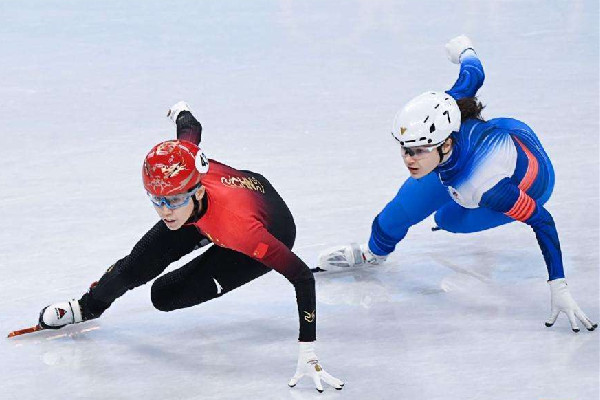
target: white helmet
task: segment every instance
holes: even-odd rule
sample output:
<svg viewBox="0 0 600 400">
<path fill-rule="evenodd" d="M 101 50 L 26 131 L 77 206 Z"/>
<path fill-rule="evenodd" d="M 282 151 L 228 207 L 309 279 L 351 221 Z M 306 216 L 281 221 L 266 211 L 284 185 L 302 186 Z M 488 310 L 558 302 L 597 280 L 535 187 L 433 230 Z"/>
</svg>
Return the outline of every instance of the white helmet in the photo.
<svg viewBox="0 0 600 400">
<path fill-rule="evenodd" d="M 412 99 L 396 114 L 393 125 L 392 135 L 402 146 L 409 147 L 413 147 L 427 145 L 437 145 L 443 142 L 453 132 L 459 130 L 461 122 L 461 112 L 455 100 L 449 94 L 442 92 L 426 92 Z"/>
</svg>

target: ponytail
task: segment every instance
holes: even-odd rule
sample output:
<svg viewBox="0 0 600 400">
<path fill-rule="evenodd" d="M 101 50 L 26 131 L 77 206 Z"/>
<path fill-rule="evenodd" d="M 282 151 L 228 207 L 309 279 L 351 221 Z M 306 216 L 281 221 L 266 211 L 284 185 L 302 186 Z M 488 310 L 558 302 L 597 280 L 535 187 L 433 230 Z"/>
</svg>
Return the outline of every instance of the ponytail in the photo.
<svg viewBox="0 0 600 400">
<path fill-rule="evenodd" d="M 475 119 L 485 121 L 481 115 L 482 110 L 486 107 L 475 97 L 466 97 L 456 101 L 461 113 L 461 123 L 469 119 Z"/>
</svg>

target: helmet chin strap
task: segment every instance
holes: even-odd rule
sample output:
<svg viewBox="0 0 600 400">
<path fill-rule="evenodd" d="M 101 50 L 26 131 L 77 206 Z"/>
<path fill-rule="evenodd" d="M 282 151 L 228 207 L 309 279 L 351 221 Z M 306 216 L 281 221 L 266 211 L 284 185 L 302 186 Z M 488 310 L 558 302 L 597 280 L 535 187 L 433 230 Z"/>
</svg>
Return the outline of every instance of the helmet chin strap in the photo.
<svg viewBox="0 0 600 400">
<path fill-rule="evenodd" d="M 194 194 L 192 197 L 194 207 L 191 214 L 186 223 L 194 223 L 202 217 L 206 211 L 208 206 L 207 196 L 205 194 L 199 201 Z M 202 204 L 202 208 L 200 207 Z"/>
<path fill-rule="evenodd" d="M 442 148 L 445 143 L 445 140 L 444 143 L 438 147 L 437 146 L 437 150 L 440 160 L 439 162 L 442 163 L 445 156 L 450 154 L 452 151 L 452 147 L 447 153 L 443 153 Z M 445 139 L 448 140 L 448 139 L 449 138 Z M 450 140 L 452 140 L 451 137 Z"/>
<path fill-rule="evenodd" d="M 199 201 L 197 200 L 195 195 L 191 197 L 194 205 L 194 207 L 190 216 L 186 222 L 187 223 L 191 223 L 195 222 L 198 218 L 199 209 L 200 205 Z"/>
</svg>

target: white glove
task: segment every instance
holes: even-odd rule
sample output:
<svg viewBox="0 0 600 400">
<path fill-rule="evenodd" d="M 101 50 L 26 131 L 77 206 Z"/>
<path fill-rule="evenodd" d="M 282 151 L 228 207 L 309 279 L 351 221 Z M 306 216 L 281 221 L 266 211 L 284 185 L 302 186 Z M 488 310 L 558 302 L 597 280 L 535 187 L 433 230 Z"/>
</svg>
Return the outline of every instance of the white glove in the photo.
<svg viewBox="0 0 600 400">
<path fill-rule="evenodd" d="M 452 63 L 456 64 L 460 64 L 461 60 L 464 55 L 469 54 L 476 55 L 471 41 L 468 37 L 464 35 L 460 35 L 450 40 L 445 46 L 448 58 Z"/>
<path fill-rule="evenodd" d="M 368 244 L 359 245 L 356 243 L 331 248 L 319 254 L 319 267 L 325 270 L 332 269 L 341 269 L 358 266 L 366 264 L 377 265 L 382 264 L 387 258 L 387 256 L 380 256 L 375 254 L 369 249 Z"/>
<path fill-rule="evenodd" d="M 566 279 L 560 278 L 548 282 L 550 287 L 551 295 L 551 315 L 545 324 L 547 327 L 551 327 L 555 322 L 560 312 L 564 312 L 567 316 L 574 332 L 579 332 L 579 328 L 575 317 L 577 317 L 585 326 L 590 332 L 596 329 L 598 325 L 592 323 L 588 317 L 584 314 L 572 297 L 567 287 Z"/>
<path fill-rule="evenodd" d="M 58 329 L 63 327 L 68 324 L 72 324 L 82 322 L 83 320 L 79 302 L 73 299 L 73 300 L 53 304 L 46 307 L 40 312 L 39 323 L 44 329 Z"/>
<path fill-rule="evenodd" d="M 291 379 L 288 384 L 290 387 L 294 387 L 301 378 L 308 375 L 313 381 L 317 391 L 322 392 L 324 390 L 321 383 L 321 379 L 328 384 L 338 390 L 343 390 L 344 382 L 328 374 L 321 366 L 314 350 L 314 342 L 299 342 L 299 353 L 297 367 L 295 375 Z"/>
<path fill-rule="evenodd" d="M 180 101 L 172 106 L 168 111 L 167 113 L 167 117 L 173 121 L 175 123 L 176 123 L 179 113 L 183 111 L 187 111 L 191 112 L 191 110 L 188 104 L 184 101 Z"/>
</svg>

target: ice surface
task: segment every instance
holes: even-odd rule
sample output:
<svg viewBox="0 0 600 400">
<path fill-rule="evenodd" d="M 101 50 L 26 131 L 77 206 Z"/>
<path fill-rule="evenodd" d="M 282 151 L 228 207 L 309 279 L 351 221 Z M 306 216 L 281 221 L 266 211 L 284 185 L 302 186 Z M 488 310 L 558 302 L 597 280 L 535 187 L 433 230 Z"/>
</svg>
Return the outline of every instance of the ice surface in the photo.
<svg viewBox="0 0 600 400">
<path fill-rule="evenodd" d="M 339 243 L 367 240 L 373 216 L 388 202 L 407 175 L 389 131 L 394 112 L 411 97 L 426 90 L 449 88 L 458 69 L 446 59 L 443 44 L 461 32 L 471 36 L 488 75 L 481 93 L 486 117 L 511 116 L 524 120 L 537 131 L 556 167 L 557 183 L 548 207 L 557 222 L 570 289 L 585 313 L 599 321 L 599 42 L 597 1 L 545 2 L 498 1 L 412 2 L 377 1 L 41 1 L 0 2 L 0 89 L 2 153 L 1 185 L 3 228 L 0 234 L 0 333 L 34 324 L 42 305 L 78 296 L 115 260 L 125 255 L 156 218 L 140 184 L 141 159 L 152 145 L 175 135 L 165 110 L 176 101 L 187 99 L 204 125 L 204 147 L 212 156 L 235 167 L 254 170 L 267 176 L 288 202 L 298 225 L 297 253 L 314 267 L 319 251 Z M 0 342 L 0 398 L 5 399 L 428 399 L 597 399 L 599 395 L 599 332 L 572 333 L 563 315 L 551 330 L 542 325 L 551 310 L 544 263 L 531 229 L 519 223 L 467 236 L 430 231 L 427 222 L 414 228 L 384 267 L 318 278 L 318 352 L 325 369 L 348 382 L 342 393 L 328 388 L 320 396 L 306 380 L 292 390 L 285 385 L 295 370 L 297 325 L 293 288 L 274 272 L 218 300 L 190 309 L 165 314 L 152 309 L 148 285 L 126 294 L 98 321 Z"/>
</svg>

